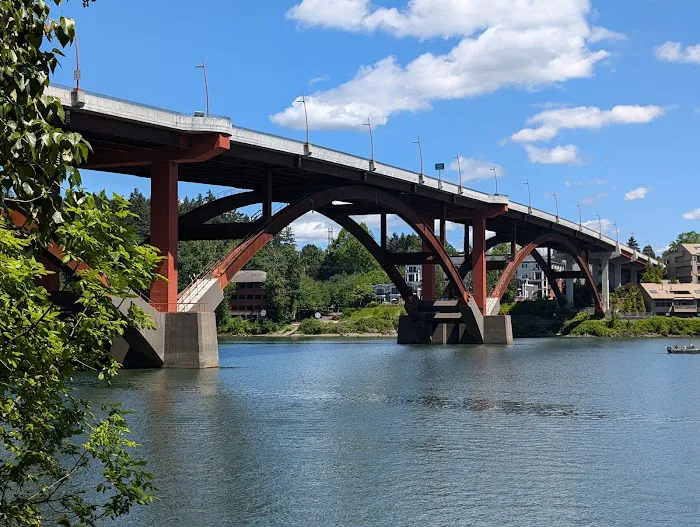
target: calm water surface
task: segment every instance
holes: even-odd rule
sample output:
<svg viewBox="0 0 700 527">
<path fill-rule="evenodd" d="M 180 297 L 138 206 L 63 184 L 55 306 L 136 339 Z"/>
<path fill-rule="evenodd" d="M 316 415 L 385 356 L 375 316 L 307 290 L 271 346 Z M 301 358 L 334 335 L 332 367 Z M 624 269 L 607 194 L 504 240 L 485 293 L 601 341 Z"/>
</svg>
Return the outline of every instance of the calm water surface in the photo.
<svg viewBox="0 0 700 527">
<path fill-rule="evenodd" d="M 230 341 L 220 343 L 221 369 L 203 371 L 169 370 L 123 372 L 111 390 L 88 384 L 80 388 L 92 398 L 117 399 L 135 411 L 129 421 L 156 477 L 161 500 L 117 523 L 130 526 L 310 525 L 315 526 L 376 525 L 631 525 L 700 525 L 700 356 L 670 356 L 663 350 L 670 341 L 658 340 L 520 340 L 512 347 L 450 347 L 398 346 L 391 340 Z"/>
</svg>

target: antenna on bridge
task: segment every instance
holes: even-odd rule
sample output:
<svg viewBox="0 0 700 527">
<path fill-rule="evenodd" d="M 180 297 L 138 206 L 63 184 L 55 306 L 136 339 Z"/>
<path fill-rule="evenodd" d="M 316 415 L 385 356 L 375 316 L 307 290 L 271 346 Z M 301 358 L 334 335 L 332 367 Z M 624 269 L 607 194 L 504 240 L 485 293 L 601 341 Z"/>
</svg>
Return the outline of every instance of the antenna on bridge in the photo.
<svg viewBox="0 0 700 527">
<path fill-rule="evenodd" d="M 495 191 L 495 195 L 499 195 L 498 186 L 497 169 L 496 167 L 492 167 L 490 170 L 494 172 L 495 182 L 495 187 L 496 185 Z"/>
<path fill-rule="evenodd" d="M 203 59 L 202 58 L 201 64 L 194 67 L 197 69 L 201 68 L 203 70 L 204 82 L 205 86 L 206 106 L 206 116 L 209 117 L 209 101 L 208 84 L 205 64 Z"/>
<path fill-rule="evenodd" d="M 458 153 L 455 157 L 456 161 L 457 160 L 459 175 L 459 193 L 461 196 L 463 187 L 462 186 L 462 180 L 461 161 L 461 157 Z"/>
<path fill-rule="evenodd" d="M 309 156 L 311 153 L 310 148 L 309 137 L 309 133 L 308 114 L 306 102 L 304 93 L 302 94 L 300 99 L 296 99 L 295 103 L 300 103 L 303 105 L 305 117 L 306 141 L 304 145 L 304 155 Z"/>
<path fill-rule="evenodd" d="M 369 167 L 370 171 L 374 172 L 376 170 L 375 167 L 374 155 L 373 136 L 370 119 L 369 116 L 367 119 L 367 123 L 364 123 L 364 126 L 368 126 L 369 130 L 370 139 L 371 153 L 371 158 L 369 163 Z"/>
<path fill-rule="evenodd" d="M 416 142 L 415 140 L 413 143 L 418 145 L 420 160 L 420 166 L 419 183 L 422 184 L 424 179 L 423 172 L 423 162 L 422 149 L 419 135 Z"/>
<path fill-rule="evenodd" d="M 528 178 L 524 183 L 526 186 L 527 184 L 528 192 L 528 213 L 531 214 L 532 214 L 531 198 L 531 192 L 529 180 Z"/>
</svg>

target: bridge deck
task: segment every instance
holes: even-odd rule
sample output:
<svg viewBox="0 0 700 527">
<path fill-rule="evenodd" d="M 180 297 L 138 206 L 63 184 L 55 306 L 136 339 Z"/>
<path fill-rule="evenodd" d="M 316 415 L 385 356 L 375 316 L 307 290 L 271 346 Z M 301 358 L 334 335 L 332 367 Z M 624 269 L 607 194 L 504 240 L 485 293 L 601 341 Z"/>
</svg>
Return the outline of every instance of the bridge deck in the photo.
<svg viewBox="0 0 700 527">
<path fill-rule="evenodd" d="M 218 133 L 230 136 L 230 150 L 203 162 L 180 164 L 179 179 L 184 181 L 262 191 L 267 177 L 271 174 L 274 202 L 290 202 L 300 197 L 300 189 L 307 188 L 317 191 L 351 181 L 365 183 L 402 196 L 409 201 L 414 209 L 432 217 L 440 217 L 444 212 L 448 220 L 469 224 L 469 210 L 486 210 L 494 206 L 507 206 L 507 213 L 487 220 L 487 230 L 510 233 L 515 219 L 518 223 L 518 237 L 529 238 L 544 230 L 555 231 L 575 239 L 590 252 L 619 252 L 622 257 L 647 265 L 648 258 L 596 231 L 543 211 L 510 201 L 506 195 L 490 195 L 465 188 L 459 189 L 458 185 L 378 162 L 374 164 L 375 170 L 371 171 L 368 159 L 312 144 L 308 156 L 303 142 L 233 126 L 231 120 L 225 117 L 196 117 L 84 91 L 84 106 L 72 106 L 71 88 L 52 86 L 47 93 L 60 99 L 68 111 L 67 126 L 83 134 L 93 147 L 96 158 L 133 152 L 149 153 L 164 148 L 177 148 L 183 146 L 183 137 L 206 133 Z M 109 171 L 150 178 L 150 167 L 145 165 L 103 169 Z M 382 212 L 380 202 L 375 212 Z"/>
</svg>

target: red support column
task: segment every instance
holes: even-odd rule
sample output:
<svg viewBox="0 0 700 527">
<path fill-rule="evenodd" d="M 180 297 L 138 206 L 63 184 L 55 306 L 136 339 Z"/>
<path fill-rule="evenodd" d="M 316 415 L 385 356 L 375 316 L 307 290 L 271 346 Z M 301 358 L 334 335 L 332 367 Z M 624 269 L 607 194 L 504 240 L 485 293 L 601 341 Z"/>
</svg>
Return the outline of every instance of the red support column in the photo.
<svg viewBox="0 0 700 527">
<path fill-rule="evenodd" d="M 151 165 L 151 244 L 159 249 L 161 254 L 165 259 L 159 264 L 157 272 L 167 278 L 168 282 L 158 280 L 152 285 L 150 299 L 159 311 L 176 311 L 176 305 L 178 294 L 177 254 L 178 238 L 178 165 L 172 161 L 156 162 Z"/>
<path fill-rule="evenodd" d="M 435 292 L 435 264 L 422 264 L 422 300 L 433 301 L 436 299 Z M 428 218 L 426 221 L 426 225 L 432 230 L 434 230 L 434 218 Z M 431 252 L 430 246 L 423 240 L 422 251 L 425 252 Z"/>
<path fill-rule="evenodd" d="M 487 293 L 486 284 L 486 259 L 485 250 L 486 240 L 485 236 L 486 230 L 486 220 L 485 216 L 475 216 L 473 219 L 473 236 L 472 267 L 472 285 L 473 295 L 476 302 L 483 314 L 485 314 Z"/>
</svg>

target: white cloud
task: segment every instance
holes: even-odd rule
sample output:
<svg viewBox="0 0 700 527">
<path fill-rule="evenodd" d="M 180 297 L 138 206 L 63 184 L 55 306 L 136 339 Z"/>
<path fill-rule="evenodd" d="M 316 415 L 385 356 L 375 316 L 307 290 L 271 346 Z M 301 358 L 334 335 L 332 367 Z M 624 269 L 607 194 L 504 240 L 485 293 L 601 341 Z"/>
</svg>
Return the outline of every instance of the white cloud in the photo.
<svg viewBox="0 0 700 527">
<path fill-rule="evenodd" d="M 578 156 L 578 148 L 574 145 L 557 146 L 553 149 L 539 148 L 532 145 L 525 145 L 529 160 L 533 163 L 546 164 L 559 164 L 578 165 L 582 163 Z"/>
<path fill-rule="evenodd" d="M 686 63 L 696 64 L 700 65 L 700 44 L 692 45 L 683 48 L 680 42 L 668 41 L 655 49 L 655 56 L 660 60 L 669 62 Z"/>
<path fill-rule="evenodd" d="M 685 213 L 682 215 L 684 219 L 691 220 L 700 220 L 700 208 L 698 208 L 690 212 Z"/>
<path fill-rule="evenodd" d="M 317 129 L 359 129 L 369 116 L 375 126 L 385 124 L 393 114 L 406 111 L 413 112 L 430 109 L 433 101 L 472 97 L 493 92 L 505 87 L 522 87 L 528 89 L 592 76 L 594 65 L 608 56 L 607 51 L 590 49 L 589 42 L 599 42 L 603 36 L 610 39 L 613 33 L 590 27 L 587 18 L 590 11 L 590 0 L 492 0 L 488 2 L 466 2 L 462 0 L 412 0 L 402 8 L 374 7 L 369 0 L 303 0 L 288 11 L 287 16 L 305 26 L 317 26 L 366 33 L 385 31 L 397 37 L 415 37 L 422 40 L 437 37 L 462 39 L 446 54 L 424 53 L 404 66 L 393 56 L 385 57 L 372 65 L 360 67 L 353 79 L 335 88 L 313 94 L 306 99 L 310 127 Z M 304 129 L 304 112 L 300 105 L 292 105 L 269 118 L 279 126 Z"/>
<path fill-rule="evenodd" d="M 328 237 L 328 226 L 332 225 L 336 234 L 340 231 L 341 227 L 329 220 L 320 214 L 310 212 L 305 214 L 290 224 L 295 237 L 295 240 L 298 245 L 304 245 L 309 243 L 314 244 L 326 244 Z"/>
<path fill-rule="evenodd" d="M 565 180 L 564 182 L 565 186 L 569 187 L 573 187 L 593 185 L 604 185 L 608 183 L 608 179 L 592 179 L 588 180 Z"/>
<path fill-rule="evenodd" d="M 603 219 L 599 220 L 597 219 L 593 219 L 582 223 L 583 226 L 588 228 L 597 232 L 601 229 L 603 234 L 608 234 L 612 232 L 613 228 L 613 222 L 607 219 Z"/>
<path fill-rule="evenodd" d="M 652 190 L 648 187 L 639 187 L 626 193 L 624 199 L 629 201 L 636 200 L 640 200 L 645 198 L 647 194 Z"/>
<path fill-rule="evenodd" d="M 499 178 L 505 176 L 506 172 L 503 167 L 497 164 L 472 158 L 465 158 L 460 155 L 460 160 L 462 175 L 462 183 L 473 180 L 485 179 L 494 177 L 493 168 L 495 168 Z M 458 172 L 459 170 L 459 166 L 456 159 L 451 162 L 449 167 L 451 171 Z"/>
<path fill-rule="evenodd" d="M 551 140 L 559 134 L 561 130 L 570 129 L 598 129 L 608 126 L 626 124 L 646 124 L 664 115 L 666 109 L 655 105 L 644 106 L 634 105 L 618 105 L 609 110 L 602 110 L 597 107 L 582 107 L 555 109 L 542 112 L 528 119 L 527 124 L 537 124 L 541 126 L 534 128 L 525 128 L 513 134 L 511 138 L 514 142 L 526 143 Z"/>
<path fill-rule="evenodd" d="M 316 84 L 326 82 L 330 80 L 330 76 L 328 75 L 321 75 L 311 79 L 309 82 L 309 85 L 312 86 Z"/>
<path fill-rule="evenodd" d="M 615 32 L 602 27 L 593 27 L 590 35 L 587 42 L 594 43 L 605 41 L 627 40 L 627 36 L 621 33 Z"/>
<path fill-rule="evenodd" d="M 581 203 L 585 205 L 591 205 L 602 200 L 606 199 L 610 194 L 606 191 L 600 192 L 592 196 L 586 196 L 581 199 Z"/>
</svg>

